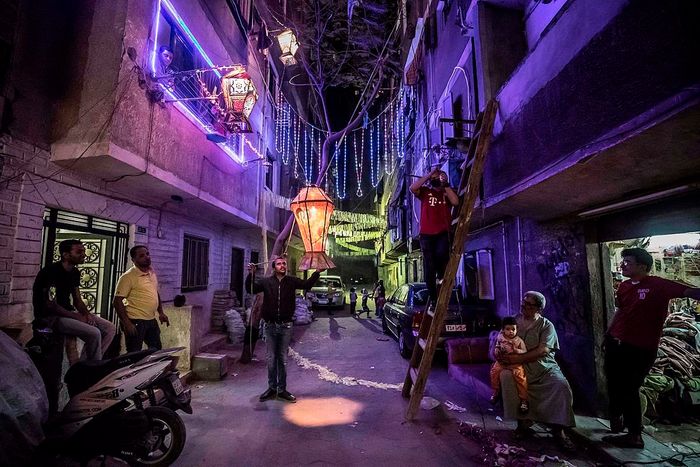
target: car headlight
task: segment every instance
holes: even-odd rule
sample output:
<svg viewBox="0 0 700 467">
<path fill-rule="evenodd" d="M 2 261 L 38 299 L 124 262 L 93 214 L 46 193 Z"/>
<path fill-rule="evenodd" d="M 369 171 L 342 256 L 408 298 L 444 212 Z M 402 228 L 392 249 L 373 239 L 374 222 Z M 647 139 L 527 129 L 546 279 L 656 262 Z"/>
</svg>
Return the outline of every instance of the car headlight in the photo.
<svg viewBox="0 0 700 467">
<path fill-rule="evenodd" d="M 341 293 L 339 292 L 337 292 L 335 293 L 334 294 L 335 297 L 340 297 L 341 295 Z"/>
</svg>

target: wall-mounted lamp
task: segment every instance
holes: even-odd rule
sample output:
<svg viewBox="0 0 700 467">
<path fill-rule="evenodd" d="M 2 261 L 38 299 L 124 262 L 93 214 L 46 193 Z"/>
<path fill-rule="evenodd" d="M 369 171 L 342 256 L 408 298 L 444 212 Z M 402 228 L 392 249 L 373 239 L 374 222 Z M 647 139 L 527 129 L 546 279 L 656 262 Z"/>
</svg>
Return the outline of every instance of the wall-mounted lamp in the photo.
<svg viewBox="0 0 700 467">
<path fill-rule="evenodd" d="M 290 66 L 297 63 L 294 56 L 299 46 L 296 37 L 291 29 L 286 29 L 277 36 L 277 40 L 282 51 L 280 59 L 285 66 Z"/>
</svg>

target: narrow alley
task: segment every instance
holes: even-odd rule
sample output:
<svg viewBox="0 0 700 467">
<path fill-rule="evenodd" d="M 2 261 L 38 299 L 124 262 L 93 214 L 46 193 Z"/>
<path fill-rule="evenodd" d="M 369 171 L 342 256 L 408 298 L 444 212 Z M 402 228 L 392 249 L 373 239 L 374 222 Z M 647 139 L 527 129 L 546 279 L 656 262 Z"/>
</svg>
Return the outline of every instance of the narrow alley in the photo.
<svg viewBox="0 0 700 467">
<path fill-rule="evenodd" d="M 382 332 L 380 320 L 373 317 L 352 318 L 346 310 L 329 316 L 325 311 L 317 312 L 317 319 L 309 326 L 295 326 L 289 359 L 288 388 L 299 398 L 295 404 L 273 400 L 259 403 L 258 397 L 266 385 L 265 348 L 261 341 L 256 348 L 256 359 L 247 366 L 234 361 L 240 356 L 240 348 L 228 345 L 218 351 L 230 355 L 228 376 L 217 382 L 196 381 L 193 385 L 193 416 L 183 416 L 188 432 L 187 444 L 176 465 L 199 465 L 216 466 L 317 465 L 322 466 L 395 465 L 450 466 L 486 465 L 488 459 L 495 459 L 496 444 L 524 446 L 529 450 L 520 459 L 560 456 L 578 466 L 595 465 L 596 454 L 581 446 L 573 453 L 560 450 L 542 427 L 533 439 L 515 441 L 511 435 L 514 424 L 500 421 L 501 409 L 494 410 L 487 400 L 490 393 L 487 381 L 475 378 L 472 387 L 457 384 L 447 376 L 444 354 L 438 354 L 428 385 L 425 404 L 440 403 L 436 408 L 421 410 L 415 422 L 405 422 L 406 401 L 400 393 L 408 363 L 399 355 L 397 341 Z M 484 438 L 460 435 L 460 421 L 483 428 L 490 434 Z"/>
<path fill-rule="evenodd" d="M 431 466 L 568 467 L 648 465 L 700 467 L 700 58 L 699 0 L 0 0 L 0 467 L 100 465 L 164 466 Z"/>
</svg>

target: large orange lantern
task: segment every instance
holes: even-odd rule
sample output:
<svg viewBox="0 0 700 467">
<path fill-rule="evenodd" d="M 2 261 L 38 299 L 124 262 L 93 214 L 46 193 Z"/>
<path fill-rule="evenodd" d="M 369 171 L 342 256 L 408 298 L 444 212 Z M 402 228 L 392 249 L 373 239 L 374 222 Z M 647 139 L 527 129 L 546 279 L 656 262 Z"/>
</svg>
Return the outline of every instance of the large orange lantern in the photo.
<svg viewBox="0 0 700 467">
<path fill-rule="evenodd" d="M 291 209 L 298 225 L 305 249 L 305 254 L 301 261 L 299 270 L 318 269 L 330 269 L 335 267 L 333 261 L 326 255 L 325 250 L 327 243 L 331 215 L 334 210 L 334 206 L 331 200 L 321 188 L 312 185 L 302 188 L 299 193 L 290 204 Z"/>
<path fill-rule="evenodd" d="M 235 114 L 243 114 L 246 118 L 249 117 L 255 103 L 258 97 L 255 87 L 251 78 L 242 65 L 237 65 L 227 74 L 221 78 L 221 85 L 227 110 Z"/>
</svg>

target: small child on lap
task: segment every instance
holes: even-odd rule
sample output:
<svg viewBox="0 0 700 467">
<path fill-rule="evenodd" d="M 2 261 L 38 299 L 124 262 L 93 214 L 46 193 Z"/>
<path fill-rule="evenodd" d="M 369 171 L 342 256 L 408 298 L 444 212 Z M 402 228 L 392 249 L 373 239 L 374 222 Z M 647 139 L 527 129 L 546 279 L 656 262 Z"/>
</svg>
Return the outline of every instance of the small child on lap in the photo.
<svg viewBox="0 0 700 467">
<path fill-rule="evenodd" d="M 496 361 L 493 365 L 490 371 L 490 376 L 492 388 L 494 392 L 490 400 L 493 405 L 500 400 L 500 374 L 505 369 L 511 370 L 516 386 L 520 402 L 519 411 L 526 414 L 529 410 L 529 404 L 527 388 L 527 382 L 523 366 L 519 364 L 504 365 Z M 502 355 L 515 354 L 523 354 L 527 352 L 526 346 L 521 338 L 517 336 L 517 325 L 514 317 L 507 317 L 503 319 L 501 332 L 499 333 L 495 347 L 494 352 L 496 358 Z"/>
</svg>

